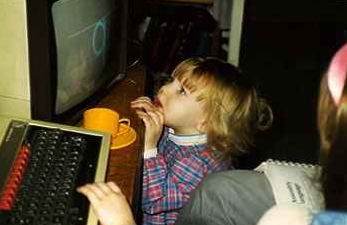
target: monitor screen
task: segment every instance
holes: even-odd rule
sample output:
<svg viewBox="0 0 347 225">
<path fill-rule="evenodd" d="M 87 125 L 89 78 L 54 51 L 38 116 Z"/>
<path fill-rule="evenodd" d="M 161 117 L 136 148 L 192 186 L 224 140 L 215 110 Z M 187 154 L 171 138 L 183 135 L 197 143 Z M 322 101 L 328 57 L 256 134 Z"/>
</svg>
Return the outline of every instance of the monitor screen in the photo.
<svg viewBox="0 0 347 225">
<path fill-rule="evenodd" d="M 114 0 L 71 0 L 67 1 L 57 1 L 52 6 L 52 16 L 56 46 L 57 60 L 57 83 L 55 107 L 55 114 L 59 115 L 72 108 L 85 100 L 103 85 L 115 73 L 112 73 L 112 64 L 114 64 L 112 55 L 116 50 L 111 40 L 115 40 L 114 36 L 116 31 L 114 24 L 117 7 Z"/>
<path fill-rule="evenodd" d="M 128 2 L 132 0 L 125 1 L 121 0 L 44 0 L 40 1 L 20 0 L 0 1 L 0 25 L 3 30 L 0 36 L 0 42 L 3 43 L 0 53 L 0 69 L 0 114 L 16 117 L 57 122 L 68 124 L 74 124 L 80 120 L 84 110 L 94 106 L 109 92 L 115 83 L 126 75 L 127 63 Z"/>
</svg>

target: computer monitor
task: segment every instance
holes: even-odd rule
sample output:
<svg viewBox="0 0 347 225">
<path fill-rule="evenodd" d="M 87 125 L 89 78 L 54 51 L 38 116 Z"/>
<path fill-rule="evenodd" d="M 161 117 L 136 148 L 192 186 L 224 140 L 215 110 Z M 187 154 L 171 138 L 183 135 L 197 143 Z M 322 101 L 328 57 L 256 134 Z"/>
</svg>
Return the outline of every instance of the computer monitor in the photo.
<svg viewBox="0 0 347 225">
<path fill-rule="evenodd" d="M 79 0 L 33 1 L 13 0 L 13 1 L 0 1 L 0 26 L 2 30 L 0 34 L 0 75 L 0 114 L 10 116 L 72 124 L 76 122 L 84 110 L 97 102 L 109 89 L 116 81 L 122 79 L 126 75 L 127 59 L 127 33 L 128 1 L 116 0 Z"/>
</svg>

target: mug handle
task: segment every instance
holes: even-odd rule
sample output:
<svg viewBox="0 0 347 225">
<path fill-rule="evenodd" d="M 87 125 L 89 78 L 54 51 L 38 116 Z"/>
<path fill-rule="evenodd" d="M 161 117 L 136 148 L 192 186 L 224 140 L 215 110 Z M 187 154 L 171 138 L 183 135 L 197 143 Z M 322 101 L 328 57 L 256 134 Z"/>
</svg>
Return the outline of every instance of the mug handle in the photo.
<svg viewBox="0 0 347 225">
<path fill-rule="evenodd" d="M 122 135 L 123 134 L 129 132 L 130 128 L 130 119 L 126 118 L 121 118 L 123 119 L 120 119 L 118 123 L 119 123 L 120 126 L 121 123 L 125 123 L 126 124 L 125 128 L 126 127 L 123 131 L 117 133 L 116 136 Z"/>
</svg>

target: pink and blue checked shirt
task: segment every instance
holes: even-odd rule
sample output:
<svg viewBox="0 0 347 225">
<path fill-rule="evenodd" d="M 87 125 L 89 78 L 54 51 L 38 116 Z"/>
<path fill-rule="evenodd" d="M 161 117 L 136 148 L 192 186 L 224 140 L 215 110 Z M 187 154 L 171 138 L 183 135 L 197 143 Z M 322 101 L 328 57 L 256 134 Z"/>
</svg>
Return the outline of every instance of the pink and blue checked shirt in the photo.
<svg viewBox="0 0 347 225">
<path fill-rule="evenodd" d="M 143 171 L 143 194 L 142 198 L 143 220 L 143 225 L 174 224 L 180 210 L 188 200 L 190 192 L 195 189 L 200 182 L 207 174 L 218 171 L 229 169 L 231 167 L 229 160 L 222 160 L 221 157 L 213 157 L 208 150 L 206 135 L 177 135 L 173 134 L 171 129 L 165 129 L 164 134 L 160 141 L 157 156 L 145 159 Z"/>
</svg>

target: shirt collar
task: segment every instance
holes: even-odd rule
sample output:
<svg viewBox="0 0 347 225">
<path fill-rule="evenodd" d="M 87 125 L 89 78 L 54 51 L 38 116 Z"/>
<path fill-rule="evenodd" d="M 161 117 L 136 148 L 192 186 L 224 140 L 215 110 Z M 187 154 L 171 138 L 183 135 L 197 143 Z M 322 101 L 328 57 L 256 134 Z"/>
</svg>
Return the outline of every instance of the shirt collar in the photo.
<svg viewBox="0 0 347 225">
<path fill-rule="evenodd" d="M 183 135 L 179 135 L 175 134 L 173 129 L 171 128 L 169 128 L 168 135 L 169 140 L 170 140 L 179 145 L 191 145 L 196 144 L 194 145 L 206 144 L 207 142 L 207 135 L 205 134 L 199 134 Z"/>
</svg>

